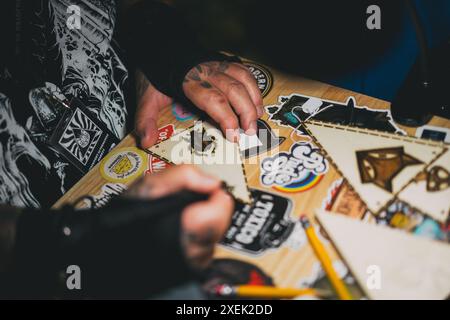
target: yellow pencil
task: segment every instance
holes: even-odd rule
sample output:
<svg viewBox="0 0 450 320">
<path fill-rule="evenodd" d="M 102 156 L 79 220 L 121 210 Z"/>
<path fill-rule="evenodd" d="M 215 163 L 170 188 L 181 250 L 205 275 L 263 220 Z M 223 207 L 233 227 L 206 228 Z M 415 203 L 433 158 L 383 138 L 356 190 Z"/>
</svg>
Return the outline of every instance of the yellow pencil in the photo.
<svg viewBox="0 0 450 320">
<path fill-rule="evenodd" d="M 339 277 L 333 267 L 332 262 L 326 251 L 324 247 L 318 238 L 311 223 L 310 223 L 308 218 L 306 216 L 302 216 L 300 220 L 304 228 L 309 241 L 317 257 L 321 263 L 324 270 L 336 293 L 341 300 L 352 300 L 352 297 L 345 284 Z"/>
<path fill-rule="evenodd" d="M 303 289 L 289 288 L 282 288 L 269 286 L 251 285 L 243 285 L 233 286 L 225 285 L 221 285 L 215 288 L 215 293 L 221 296 L 232 296 L 246 298 L 286 299 L 291 299 L 300 296 L 309 295 L 318 297 L 322 297 L 329 296 L 331 292 L 326 291 L 308 288 Z"/>
</svg>

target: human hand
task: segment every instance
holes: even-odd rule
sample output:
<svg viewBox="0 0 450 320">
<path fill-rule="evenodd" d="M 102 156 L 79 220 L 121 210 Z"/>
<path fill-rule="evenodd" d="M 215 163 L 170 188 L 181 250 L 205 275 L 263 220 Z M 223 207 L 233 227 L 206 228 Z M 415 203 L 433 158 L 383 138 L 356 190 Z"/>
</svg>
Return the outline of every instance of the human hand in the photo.
<svg viewBox="0 0 450 320">
<path fill-rule="evenodd" d="M 236 142 L 239 136 L 239 128 L 243 129 L 247 134 L 255 134 L 257 130 L 256 120 L 263 115 L 263 100 L 255 79 L 244 65 L 238 63 L 222 62 L 207 62 L 199 65 L 190 70 L 186 76 L 183 85 L 183 90 L 186 96 L 200 109 L 206 112 L 212 119 L 218 123 L 228 140 Z M 138 105 L 135 124 L 137 133 L 140 138 L 140 144 L 142 148 L 149 148 L 156 142 L 158 137 L 157 124 L 159 113 L 162 107 L 169 105 L 174 100 L 156 89 L 141 72 L 137 72 Z"/>
<path fill-rule="evenodd" d="M 202 269 L 208 266 L 212 258 L 215 245 L 222 237 L 229 225 L 234 207 L 234 202 L 229 194 L 225 192 L 221 189 L 221 183 L 218 179 L 208 176 L 195 167 L 187 165 L 182 165 L 169 168 L 153 175 L 148 175 L 131 187 L 123 196 L 146 199 L 153 199 L 163 197 L 184 190 L 188 190 L 209 195 L 208 200 L 194 203 L 188 206 L 182 211 L 181 220 L 181 243 L 184 250 L 185 256 L 190 266 L 196 269 Z"/>
<path fill-rule="evenodd" d="M 246 67 L 242 64 L 223 61 L 221 62 L 214 61 L 200 64 L 190 70 L 184 79 L 183 90 L 186 96 L 200 109 L 206 112 L 212 119 L 218 123 L 228 140 L 233 141 L 237 141 L 239 137 L 239 128 L 242 128 L 247 134 L 252 135 L 256 133 L 257 129 L 257 119 L 263 115 L 263 100 L 255 79 Z"/>
</svg>

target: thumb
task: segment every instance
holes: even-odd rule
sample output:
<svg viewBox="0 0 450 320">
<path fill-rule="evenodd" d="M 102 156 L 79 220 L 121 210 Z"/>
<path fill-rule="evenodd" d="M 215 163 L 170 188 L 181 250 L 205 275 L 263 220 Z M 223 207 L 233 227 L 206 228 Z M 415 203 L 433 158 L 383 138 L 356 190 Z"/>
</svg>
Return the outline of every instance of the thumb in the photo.
<svg viewBox="0 0 450 320">
<path fill-rule="evenodd" d="M 173 100 L 157 90 L 153 85 L 149 84 L 142 96 L 141 96 L 136 114 L 135 124 L 136 128 L 136 132 L 140 139 L 140 146 L 145 149 L 150 147 L 155 144 L 158 138 L 158 129 L 157 125 L 159 113 L 162 107 L 169 105 Z"/>
</svg>

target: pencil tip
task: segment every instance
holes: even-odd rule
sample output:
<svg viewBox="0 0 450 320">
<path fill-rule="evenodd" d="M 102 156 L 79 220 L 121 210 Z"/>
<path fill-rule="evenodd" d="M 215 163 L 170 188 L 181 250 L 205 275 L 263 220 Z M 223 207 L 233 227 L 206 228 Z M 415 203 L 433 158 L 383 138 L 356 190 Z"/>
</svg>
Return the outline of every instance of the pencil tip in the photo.
<svg viewBox="0 0 450 320">
<path fill-rule="evenodd" d="M 305 227 L 305 228 L 309 226 L 310 224 L 308 217 L 304 214 L 300 216 L 300 221 L 303 227 Z"/>
</svg>

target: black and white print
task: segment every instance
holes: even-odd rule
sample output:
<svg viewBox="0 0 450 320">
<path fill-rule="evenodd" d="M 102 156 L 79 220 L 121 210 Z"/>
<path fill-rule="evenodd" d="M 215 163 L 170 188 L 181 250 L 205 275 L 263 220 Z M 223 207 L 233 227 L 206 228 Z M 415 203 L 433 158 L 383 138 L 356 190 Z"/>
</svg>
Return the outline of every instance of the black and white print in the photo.
<svg viewBox="0 0 450 320">
<path fill-rule="evenodd" d="M 80 109 L 76 109 L 69 123 L 59 141 L 59 144 L 64 148 L 78 160 L 84 164 L 88 164 L 87 163 L 98 142 L 103 131 Z"/>
<path fill-rule="evenodd" d="M 21 171 L 18 166 L 19 159 L 23 157 L 27 157 L 33 165 L 42 167 L 48 174 L 51 169 L 51 164 L 47 158 L 36 146 L 31 139 L 24 127 L 17 123 L 14 116 L 10 99 L 0 92 L 0 188 L 0 202 L 9 204 L 18 207 L 40 207 L 40 203 L 32 193 L 28 179 Z"/>
<path fill-rule="evenodd" d="M 298 135 L 307 135 L 301 127 L 301 123 L 310 120 L 315 120 L 376 130 L 387 132 L 396 133 L 404 135 L 406 132 L 397 126 L 392 117 L 390 110 L 375 109 L 371 109 L 367 107 L 358 106 L 354 97 L 349 97 L 345 103 L 335 101 L 327 100 L 295 93 L 288 96 L 279 96 L 279 104 L 266 106 L 266 111 L 269 115 L 269 120 L 281 126 L 295 129 Z"/>
<path fill-rule="evenodd" d="M 21 39 L 19 57 L 29 63 L 19 64 L 13 68 L 0 68 L 0 83 L 7 83 L 6 87 L 0 87 L 0 153 L 0 202 L 19 207 L 49 207 L 81 177 L 79 169 L 62 151 L 50 144 L 53 134 L 67 110 L 65 106 L 75 97 L 79 99 L 89 112 L 102 126 L 91 123 L 78 112 L 74 114 L 72 126 L 61 138 L 61 145 L 81 163 L 87 163 L 88 158 L 99 160 L 98 150 L 93 150 L 95 144 L 103 144 L 101 131 L 110 131 L 117 139 L 125 137 L 127 112 L 125 100 L 128 72 L 120 57 L 120 49 L 114 38 L 116 22 L 116 0 L 36 0 L 21 2 L 16 8 L 17 22 L 21 33 L 15 39 Z M 67 19 L 72 14 L 66 10 L 71 5 L 77 5 L 81 12 L 81 29 L 71 29 L 67 28 Z M 24 83 L 24 87 L 9 89 L 11 83 L 17 83 L 18 78 Z"/>
<path fill-rule="evenodd" d="M 251 189 L 252 197 L 255 201 L 250 205 L 237 204 L 232 218 L 232 222 L 221 243 L 225 247 L 240 251 L 252 255 L 260 255 L 271 249 L 276 249 L 280 247 L 292 233 L 295 223 L 291 216 L 291 212 L 293 204 L 290 199 L 271 193 L 255 189 Z"/>
<path fill-rule="evenodd" d="M 75 2 L 81 9 L 81 28 L 69 30 L 66 25 L 68 15 L 67 11 L 68 3 L 62 0 L 49 0 L 49 7 L 54 26 L 55 44 L 58 47 L 61 61 L 62 92 L 66 95 L 78 98 L 97 115 L 100 120 L 106 124 L 108 128 L 120 138 L 125 134 L 126 113 L 124 93 L 124 85 L 128 75 L 125 67 L 112 45 L 114 40 L 112 38 L 116 20 L 116 0 L 80 0 Z"/>
</svg>

